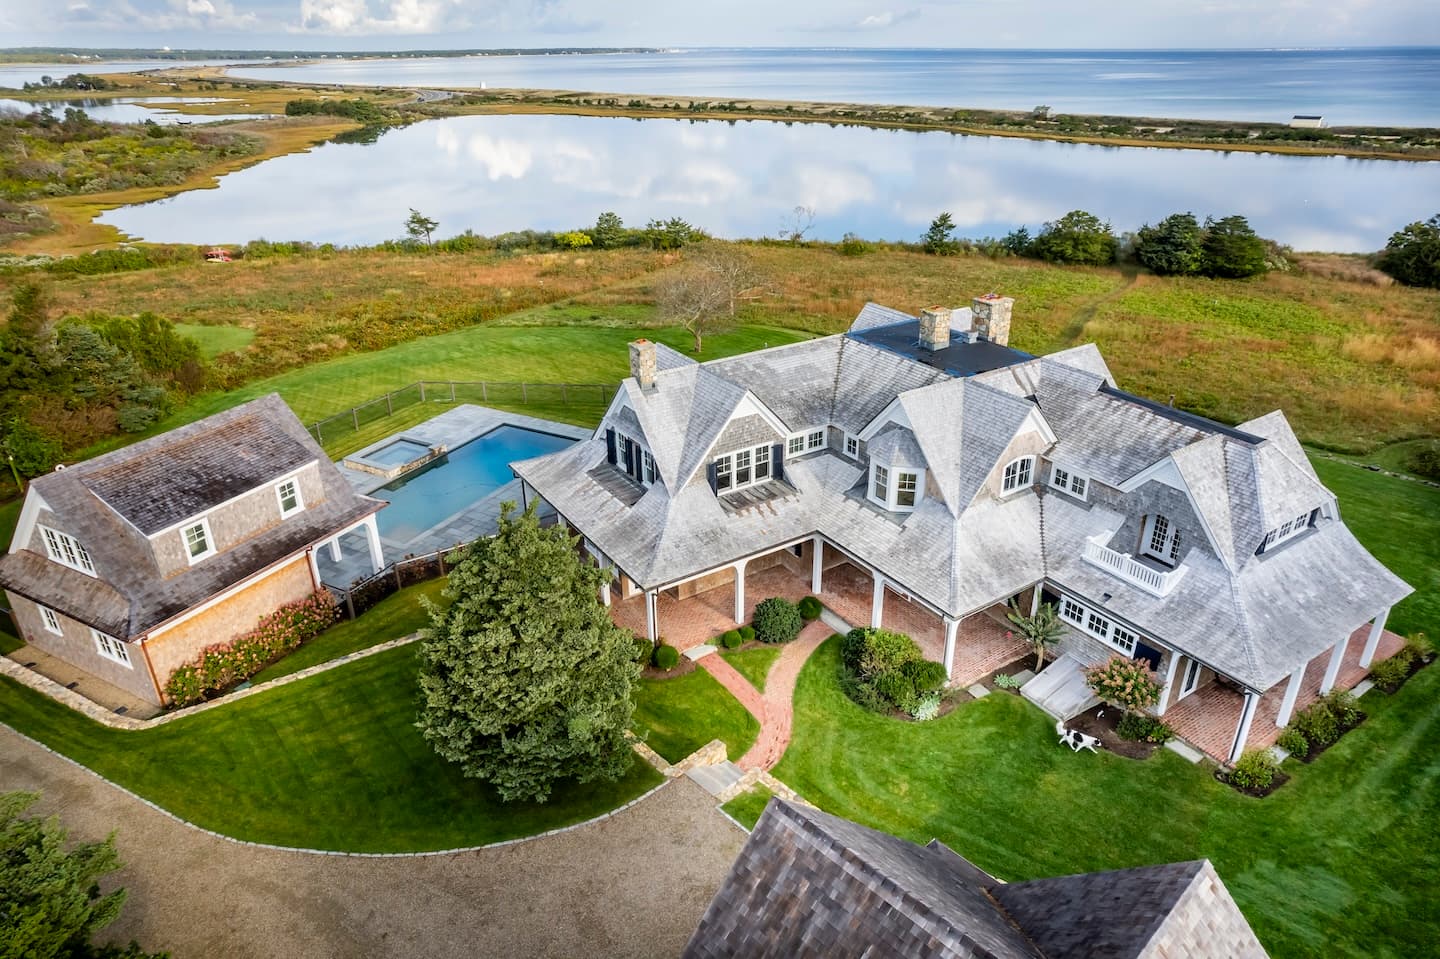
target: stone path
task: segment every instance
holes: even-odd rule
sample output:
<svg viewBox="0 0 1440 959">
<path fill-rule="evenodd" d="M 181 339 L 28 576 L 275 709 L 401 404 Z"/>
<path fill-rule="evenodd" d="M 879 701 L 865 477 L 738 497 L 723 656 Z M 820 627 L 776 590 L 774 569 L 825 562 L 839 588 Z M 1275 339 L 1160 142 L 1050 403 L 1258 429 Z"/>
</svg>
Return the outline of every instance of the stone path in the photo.
<svg viewBox="0 0 1440 959">
<path fill-rule="evenodd" d="M 731 692 L 761 724 L 761 731 L 756 742 L 737 763 L 745 770 L 769 770 L 778 763 L 790 741 L 793 716 L 793 695 L 798 675 L 811 654 L 835 631 L 823 621 L 815 621 L 803 629 L 798 638 L 783 648 L 781 654 L 769 671 L 763 695 L 759 694 L 749 682 L 718 655 L 707 656 L 696 661 Z"/>
</svg>

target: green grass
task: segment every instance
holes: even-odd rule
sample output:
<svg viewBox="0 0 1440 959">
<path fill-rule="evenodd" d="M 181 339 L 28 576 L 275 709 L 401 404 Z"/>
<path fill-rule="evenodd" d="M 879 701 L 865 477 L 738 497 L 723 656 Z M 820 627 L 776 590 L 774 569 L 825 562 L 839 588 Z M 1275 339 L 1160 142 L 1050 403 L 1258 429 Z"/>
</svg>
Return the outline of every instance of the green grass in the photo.
<svg viewBox="0 0 1440 959">
<path fill-rule="evenodd" d="M 933 723 L 903 723 L 869 713 L 850 702 L 837 685 L 838 645 L 833 639 L 820 648 L 800 675 L 797 691 L 794 740 L 775 774 L 823 809 L 921 843 L 935 837 L 1006 881 L 1207 857 L 1212 861 L 1271 955 L 1409 956 L 1430 953 L 1440 914 L 1433 888 L 1439 856 L 1440 756 L 1432 747 L 1440 733 L 1440 668 L 1423 670 L 1393 698 L 1371 692 L 1362 701 L 1371 718 L 1310 766 L 1288 763 L 1292 781 L 1263 801 L 1241 796 L 1165 749 L 1142 763 L 1106 753 L 1077 755 L 1055 746 L 1051 719 L 1019 697 L 991 696 L 969 703 Z"/>
<path fill-rule="evenodd" d="M 295 652 L 255 675 L 251 681 L 257 684 L 275 679 L 356 651 L 409 635 L 429 624 L 429 616 L 421 603 L 422 598 L 444 605 L 445 601 L 441 594 L 449 581 L 446 577 L 408 587 L 383 600 L 357 619 L 337 624 L 303 645 Z"/>
<path fill-rule="evenodd" d="M 4 543 L 3 548 L 8 549 L 18 523 L 23 504 L 23 498 L 18 498 L 0 506 L 0 543 Z"/>
<path fill-rule="evenodd" d="M 179 334 L 197 342 L 205 359 L 212 359 L 223 353 L 242 350 L 255 340 L 256 334 L 253 329 L 238 326 L 176 323 L 174 327 Z"/>
<path fill-rule="evenodd" d="M 524 836 L 591 818 L 631 800 L 662 779 L 639 758 L 618 783 L 565 784 L 545 804 L 504 804 L 487 788 L 438 758 L 414 726 L 416 712 L 415 647 L 381 653 L 302 681 L 150 730 L 132 732 L 109 729 L 7 679 L 0 681 L 0 720 L 187 820 L 230 836 L 254 841 L 327 849 L 386 852 L 451 848 Z"/>
<path fill-rule="evenodd" d="M 8 618 L 0 619 L 0 655 L 7 655 L 19 649 L 26 644 L 13 634 L 8 627 L 9 622 Z"/>
<path fill-rule="evenodd" d="M 701 668 L 675 678 L 642 680 L 638 692 L 633 728 L 656 752 L 672 763 L 678 762 L 715 738 L 725 742 L 729 759 L 736 760 L 748 750 L 759 734 L 759 723 L 719 682 Z"/>
<path fill-rule="evenodd" d="M 748 830 L 752 830 L 773 795 L 772 791 L 766 786 L 758 784 L 723 805 L 723 810 Z"/>
<path fill-rule="evenodd" d="M 762 646 L 756 648 L 728 651 L 722 650 L 721 656 L 759 691 L 763 692 L 767 674 L 782 651 L 780 646 Z"/>
</svg>

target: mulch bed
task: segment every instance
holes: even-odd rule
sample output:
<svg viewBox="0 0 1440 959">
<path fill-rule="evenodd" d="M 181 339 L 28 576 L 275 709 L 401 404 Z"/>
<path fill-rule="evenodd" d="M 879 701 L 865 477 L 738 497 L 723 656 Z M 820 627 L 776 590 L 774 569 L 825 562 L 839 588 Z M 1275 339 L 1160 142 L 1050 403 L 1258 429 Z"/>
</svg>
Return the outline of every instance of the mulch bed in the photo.
<svg viewBox="0 0 1440 959">
<path fill-rule="evenodd" d="M 679 662 L 675 667 L 669 670 L 662 670 L 652 665 L 646 665 L 642 670 L 641 678 L 646 679 L 673 679 L 690 673 L 699 668 L 696 662 L 681 654 Z"/>
<path fill-rule="evenodd" d="M 1257 798 L 1264 798 L 1283 786 L 1292 777 L 1282 772 L 1277 772 L 1269 787 L 1261 789 L 1250 787 L 1241 787 L 1231 782 L 1227 773 L 1222 769 L 1214 773 L 1216 780 L 1245 795 Z"/>
<path fill-rule="evenodd" d="M 1435 658 L 1433 657 L 1423 659 L 1419 658 L 1414 659 L 1411 664 L 1408 672 L 1404 678 L 1394 685 L 1388 685 L 1376 683 L 1376 687 L 1384 692 L 1389 696 L 1399 690 L 1408 680 L 1412 676 L 1431 662 Z"/>
<path fill-rule="evenodd" d="M 1027 653 L 992 672 L 989 678 L 981 683 L 993 692 L 1003 692 L 1013 695 L 1019 695 L 1019 689 L 1000 687 L 994 684 L 995 677 L 1000 675 L 1013 676 L 1033 667 L 1035 656 L 1031 653 Z"/>
<path fill-rule="evenodd" d="M 1116 708 L 1102 704 L 1066 721 L 1066 726 L 1099 739 L 1106 750 L 1128 758 L 1143 760 L 1148 758 L 1162 745 L 1157 743 L 1128 740 L 1118 735 L 1117 726 L 1123 712 Z"/>
</svg>

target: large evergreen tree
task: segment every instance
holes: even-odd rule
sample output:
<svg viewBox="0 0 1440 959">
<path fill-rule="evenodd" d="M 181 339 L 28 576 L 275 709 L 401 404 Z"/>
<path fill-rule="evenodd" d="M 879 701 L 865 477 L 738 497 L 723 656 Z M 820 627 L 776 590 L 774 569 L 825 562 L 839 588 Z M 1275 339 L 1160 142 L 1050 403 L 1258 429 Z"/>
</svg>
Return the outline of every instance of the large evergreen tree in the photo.
<svg viewBox="0 0 1440 959">
<path fill-rule="evenodd" d="M 146 959 L 149 955 L 133 942 L 127 947 L 93 945 L 90 937 L 118 916 L 127 895 L 121 888 L 102 896 L 97 881 L 120 867 L 112 835 L 103 842 L 80 844 L 66 849 L 67 833 L 55 819 L 24 818 L 22 814 L 38 797 L 35 793 L 13 792 L 0 795 L 0 955 L 44 959 Z"/>
<path fill-rule="evenodd" d="M 581 782 L 620 778 L 635 758 L 625 736 L 633 711 L 632 688 L 639 675 L 632 636 L 613 624 L 597 596 L 606 574 L 578 556 L 573 539 L 561 527 L 540 527 L 533 505 L 517 518 L 513 504 L 504 504 L 496 536 L 472 543 L 449 577 L 450 606 L 432 609 L 420 654 L 421 707 L 418 726 L 440 756 L 461 766 L 464 774 L 490 783 L 504 800 L 546 801 L 557 781 L 571 777 Z"/>
<path fill-rule="evenodd" d="M 1083 210 L 1074 210 L 1055 221 L 1046 223 L 1030 245 L 1031 255 L 1047 261 L 1062 264 L 1105 265 L 1113 262 L 1116 254 L 1116 238 L 1108 223 Z"/>
<path fill-rule="evenodd" d="M 1392 235 L 1377 261 L 1378 268 L 1405 285 L 1440 288 L 1440 213 L 1424 221 L 1415 221 Z"/>
<path fill-rule="evenodd" d="M 1207 276 L 1225 278 L 1245 278 L 1267 272 L 1267 252 L 1265 242 L 1254 231 L 1243 216 L 1233 215 L 1216 221 L 1207 220 L 1205 229 L 1202 272 Z"/>
<path fill-rule="evenodd" d="M 1159 275 L 1191 275 L 1199 272 L 1202 264 L 1202 250 L 1203 232 L 1195 216 L 1189 212 L 1172 214 L 1153 227 L 1147 224 L 1137 232 L 1135 244 L 1135 257 L 1142 265 Z"/>
</svg>

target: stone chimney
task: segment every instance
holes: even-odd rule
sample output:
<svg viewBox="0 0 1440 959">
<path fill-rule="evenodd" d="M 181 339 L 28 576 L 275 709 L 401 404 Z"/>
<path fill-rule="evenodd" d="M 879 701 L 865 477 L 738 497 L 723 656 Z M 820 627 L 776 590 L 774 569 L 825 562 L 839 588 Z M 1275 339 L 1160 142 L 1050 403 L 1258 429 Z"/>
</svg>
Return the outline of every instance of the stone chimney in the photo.
<svg viewBox="0 0 1440 959">
<path fill-rule="evenodd" d="M 997 345 L 1007 346 L 1009 337 L 1014 299 L 993 293 L 975 297 L 972 302 L 973 328 L 978 336 Z"/>
<path fill-rule="evenodd" d="M 951 311 L 947 308 L 937 307 L 921 309 L 919 316 L 919 343 L 922 348 L 933 352 L 943 350 L 950 346 L 950 323 Z"/>
<path fill-rule="evenodd" d="M 641 338 L 629 344 L 631 375 L 637 380 L 641 390 L 648 390 L 653 388 L 657 369 L 656 349 L 655 344 L 645 339 Z"/>
</svg>

